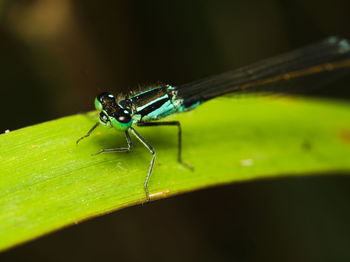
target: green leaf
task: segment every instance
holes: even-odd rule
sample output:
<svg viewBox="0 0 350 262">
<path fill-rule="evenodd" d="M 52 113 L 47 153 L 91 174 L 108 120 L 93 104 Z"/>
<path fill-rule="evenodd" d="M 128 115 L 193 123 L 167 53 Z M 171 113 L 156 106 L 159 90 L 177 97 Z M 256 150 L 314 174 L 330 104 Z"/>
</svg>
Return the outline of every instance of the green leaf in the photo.
<svg viewBox="0 0 350 262">
<path fill-rule="evenodd" d="M 196 168 L 193 172 L 176 162 L 177 144 L 176 127 L 141 127 L 136 129 L 154 146 L 157 152 L 157 158 L 150 184 L 150 192 L 152 199 L 162 198 L 184 192 L 221 184 L 255 179 L 312 174 L 342 172 L 350 172 L 350 106 L 346 103 L 296 98 L 282 98 L 276 99 L 264 98 L 228 99 L 223 98 L 211 101 L 186 114 L 180 114 L 172 117 L 181 121 L 183 129 L 183 158 Z M 151 156 L 147 149 L 134 138 L 136 148 L 130 153 L 107 153 L 95 156 L 90 155 L 100 149 L 126 146 L 124 135 L 108 128 L 99 127 L 89 138 L 82 140 L 78 146 L 75 143 L 78 138 L 86 133 L 95 122 L 97 118 L 90 115 L 74 115 L 0 135 L 0 158 L 1 162 L 0 179 L 0 249 L 4 249 L 85 219 L 125 207 L 141 203 L 145 200 L 143 185 Z"/>
</svg>

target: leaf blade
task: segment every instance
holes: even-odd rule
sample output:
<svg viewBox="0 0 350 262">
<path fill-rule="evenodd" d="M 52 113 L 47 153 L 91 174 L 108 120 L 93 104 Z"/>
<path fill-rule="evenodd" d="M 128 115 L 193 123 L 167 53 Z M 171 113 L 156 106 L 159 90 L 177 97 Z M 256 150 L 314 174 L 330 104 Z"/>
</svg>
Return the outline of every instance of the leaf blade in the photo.
<svg viewBox="0 0 350 262">
<path fill-rule="evenodd" d="M 274 100 L 258 98 L 249 98 L 244 100 L 218 99 L 207 103 L 193 111 L 175 116 L 183 124 L 183 157 L 195 167 L 195 171 L 191 172 L 176 162 L 176 129 L 171 127 L 139 128 L 139 132 L 156 148 L 157 156 L 155 168 L 150 183 L 150 192 L 154 198 L 161 198 L 183 192 L 220 184 L 257 179 L 331 172 L 349 172 L 350 168 L 350 106 L 346 103 L 288 98 Z M 150 159 L 149 152 L 134 140 L 136 147 L 134 152 L 102 154 L 94 157 L 89 155 L 102 148 L 119 147 L 126 144 L 123 135 L 99 126 L 91 137 L 82 141 L 77 147 L 74 142 L 81 136 L 95 123 L 95 119 L 85 115 L 76 115 L 17 130 L 0 136 L 1 181 L 0 186 L 0 250 L 94 216 L 139 203 L 145 200 L 143 185 Z"/>
</svg>

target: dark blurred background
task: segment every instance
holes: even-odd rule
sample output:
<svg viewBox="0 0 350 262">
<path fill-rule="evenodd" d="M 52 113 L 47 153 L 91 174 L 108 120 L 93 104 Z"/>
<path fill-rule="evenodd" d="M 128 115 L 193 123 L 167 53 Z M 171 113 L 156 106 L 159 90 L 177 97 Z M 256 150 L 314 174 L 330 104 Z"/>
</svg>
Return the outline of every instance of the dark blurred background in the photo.
<svg viewBox="0 0 350 262">
<path fill-rule="evenodd" d="M 14 129 L 91 109 L 94 96 L 105 89 L 116 93 L 159 81 L 176 85 L 235 68 L 311 43 L 332 35 L 350 38 L 350 0 L 321 1 L 317 0 L 246 0 L 138 1 L 0 0 L 0 53 L 1 113 L 0 132 Z M 350 261 L 350 178 L 335 174 L 331 177 L 314 177 L 245 183 L 210 189 L 119 211 L 63 230 L 0 254 L 0 261 L 116 261 L 336 261 Z M 349 99 L 349 76 L 330 88 L 317 91 L 319 95 L 335 98 Z"/>
</svg>

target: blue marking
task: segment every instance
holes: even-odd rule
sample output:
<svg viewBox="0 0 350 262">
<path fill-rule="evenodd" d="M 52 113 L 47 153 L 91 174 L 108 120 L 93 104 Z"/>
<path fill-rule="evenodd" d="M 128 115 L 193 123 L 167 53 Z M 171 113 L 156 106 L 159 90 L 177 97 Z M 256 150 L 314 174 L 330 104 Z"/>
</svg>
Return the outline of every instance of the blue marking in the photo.
<svg viewBox="0 0 350 262">
<path fill-rule="evenodd" d="M 159 108 L 151 112 L 147 115 L 145 115 L 142 119 L 143 121 L 147 121 L 160 119 L 172 114 L 176 112 L 178 108 L 173 105 L 172 101 L 168 100 Z"/>
<path fill-rule="evenodd" d="M 199 101 L 195 103 L 188 107 L 186 107 L 186 106 L 182 104 L 178 109 L 178 112 L 186 112 L 192 110 L 200 105 L 202 103 Z"/>
</svg>

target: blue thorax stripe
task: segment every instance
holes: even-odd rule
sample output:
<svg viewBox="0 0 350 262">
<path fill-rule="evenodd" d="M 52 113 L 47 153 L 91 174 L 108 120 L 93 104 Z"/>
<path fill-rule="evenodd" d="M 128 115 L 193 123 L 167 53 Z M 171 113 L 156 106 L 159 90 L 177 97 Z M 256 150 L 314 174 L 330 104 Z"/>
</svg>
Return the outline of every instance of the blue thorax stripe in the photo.
<svg viewBox="0 0 350 262">
<path fill-rule="evenodd" d="M 170 100 L 169 99 L 168 95 L 165 95 L 152 101 L 138 108 L 137 107 L 136 114 L 140 114 L 142 118 L 143 117 L 146 116 L 156 110 L 162 107 L 164 103 L 165 103 Z"/>
</svg>

